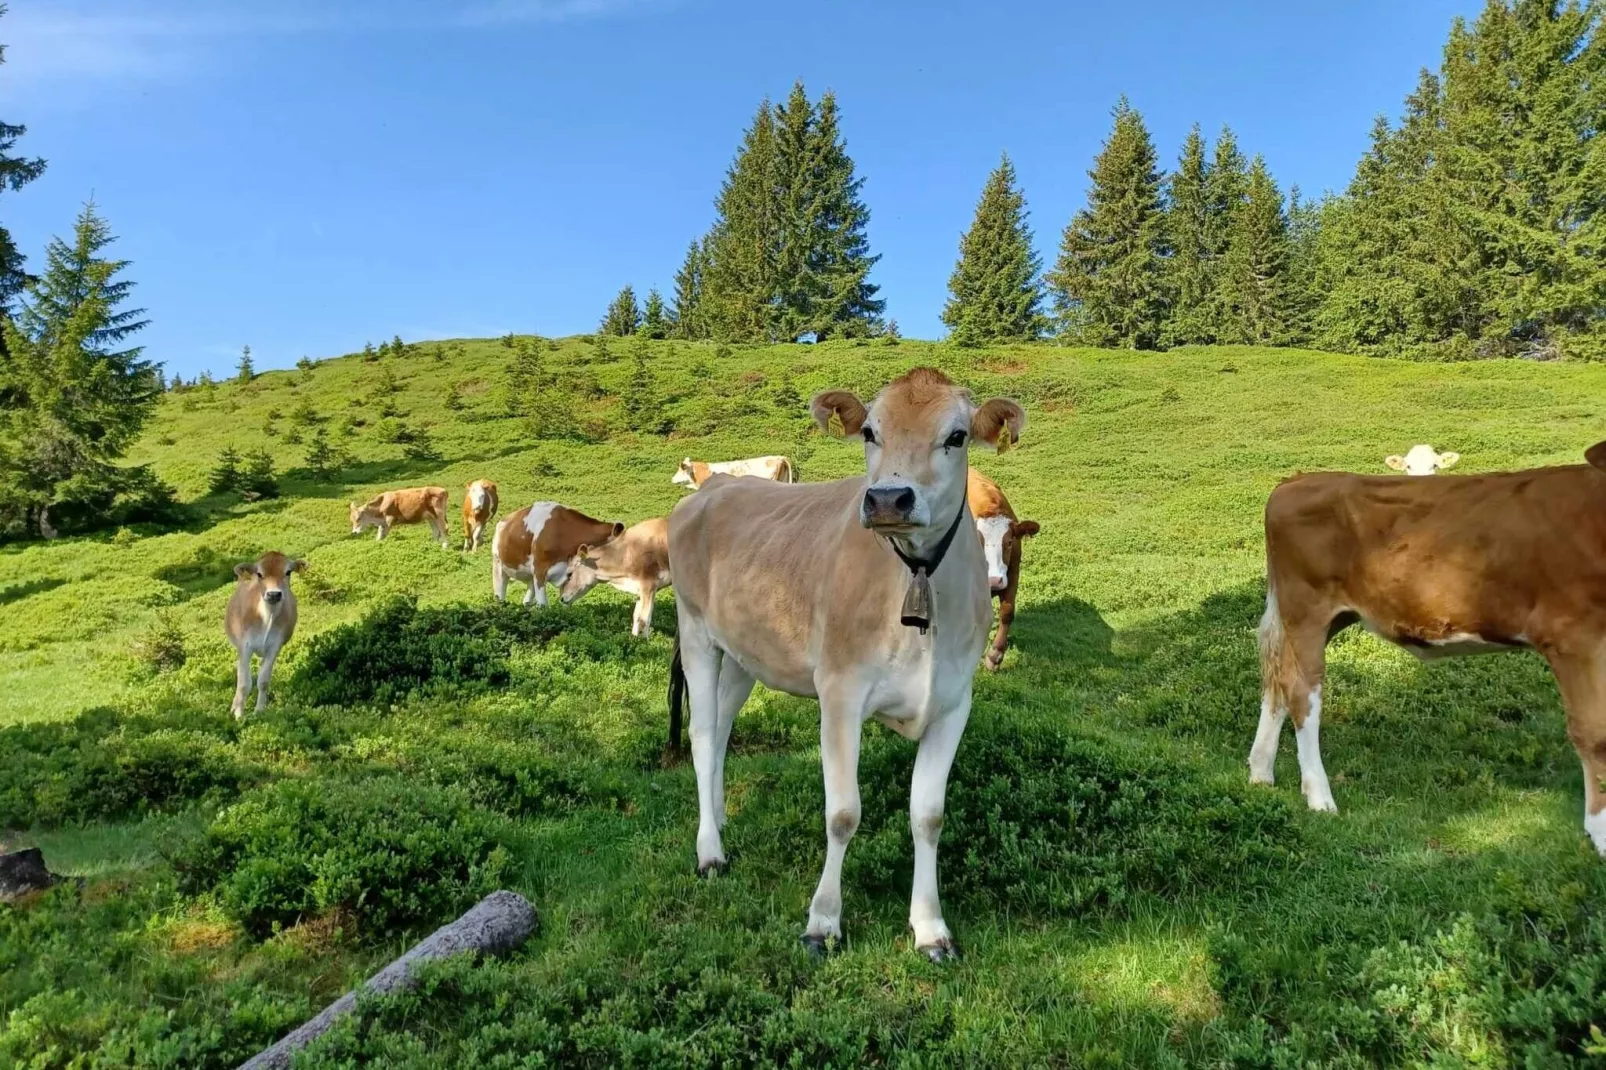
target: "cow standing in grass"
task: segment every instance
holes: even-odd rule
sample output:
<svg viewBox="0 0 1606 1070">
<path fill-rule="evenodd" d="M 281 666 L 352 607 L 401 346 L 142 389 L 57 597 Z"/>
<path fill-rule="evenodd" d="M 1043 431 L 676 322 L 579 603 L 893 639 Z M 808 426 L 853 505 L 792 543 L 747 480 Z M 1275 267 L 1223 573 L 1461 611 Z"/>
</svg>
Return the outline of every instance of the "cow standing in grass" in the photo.
<svg viewBox="0 0 1606 1070">
<path fill-rule="evenodd" d="M 1606 566 L 1606 441 L 1586 452 L 1590 464 L 1434 480 L 1319 472 L 1288 479 L 1272 492 L 1265 511 L 1268 596 L 1259 634 L 1264 689 L 1258 731 L 1249 758 L 1251 782 L 1272 784 L 1280 731 L 1286 717 L 1294 721 L 1302 791 L 1312 810 L 1337 811 L 1319 748 L 1326 646 L 1335 633 L 1356 622 L 1423 659 L 1527 648 L 1545 656 L 1560 686 L 1571 739 L 1584 768 L 1585 829 L 1600 853 L 1606 852 Z"/>
<path fill-rule="evenodd" d="M 671 586 L 672 578 L 668 555 L 668 518 L 653 518 L 630 526 L 619 536 L 599 546 L 581 545 L 570 560 L 559 591 L 562 602 L 568 604 L 577 601 L 599 581 L 638 598 L 632 616 L 632 636 L 650 636 L 655 594 L 658 590 Z"/>
<path fill-rule="evenodd" d="M 464 540 L 463 551 L 468 552 L 477 551 L 482 539 L 484 529 L 499 507 L 498 490 L 495 483 L 487 479 L 478 479 L 467 484 L 462 509 Z"/>
<path fill-rule="evenodd" d="M 1410 448 L 1405 455 L 1391 455 L 1385 458 L 1386 467 L 1414 476 L 1427 476 L 1454 466 L 1460 460 L 1460 455 L 1455 452 L 1438 453 L 1430 444 L 1417 444 Z"/>
<path fill-rule="evenodd" d="M 368 527 L 377 528 L 376 541 L 384 540 L 392 526 L 420 523 L 427 523 L 443 549 L 449 549 L 446 518 L 447 492 L 445 488 L 436 486 L 404 489 L 384 492 L 360 506 L 355 503 L 348 503 L 353 534 L 359 534 Z"/>
<path fill-rule="evenodd" d="M 1023 430 L 1024 413 L 1014 401 L 997 399 L 976 407 L 969 394 L 934 369 L 917 369 L 888 385 L 866 406 L 849 391 L 829 391 L 812 399 L 816 422 L 834 433 L 863 438 L 868 476 L 825 483 L 791 485 L 714 475 L 672 511 L 668 551 L 677 591 L 679 632 L 671 683 L 671 739 L 678 741 L 681 695 L 689 695 L 691 746 L 699 797 L 697 868 L 705 873 L 723 866 L 724 764 L 732 722 L 758 680 L 779 691 L 820 699 L 827 853 L 802 940 L 816 953 L 833 948 L 841 938 L 841 868 L 861 815 L 857 770 L 862 724 L 871 716 L 919 745 L 909 800 L 915 848 L 910 920 L 917 948 L 936 961 L 956 954 L 938 902 L 937 854 L 948 774 L 970 711 L 973 678 L 987 638 L 991 614 L 984 553 L 966 504 L 967 456 L 972 439 L 990 446 Z"/>
<path fill-rule="evenodd" d="M 1018 519 L 1008 501 L 996 483 L 972 467 L 969 471 L 967 497 L 984 549 L 989 590 L 998 600 L 998 621 L 995 639 L 983 662 L 989 670 L 996 670 L 1001 666 L 1008 643 L 1008 636 L 1014 618 L 1021 565 L 1022 540 L 1037 535 L 1041 526 L 1035 521 Z"/>
<path fill-rule="evenodd" d="M 530 584 L 523 604 L 548 605 L 546 586 L 550 582 L 562 586 L 567 574 L 568 562 L 582 546 L 602 547 L 625 531 L 624 523 L 600 521 L 554 501 L 544 501 L 516 511 L 497 524 L 493 537 L 492 556 L 493 593 L 498 601 L 504 600 L 509 578 Z"/>
<path fill-rule="evenodd" d="M 254 655 L 260 659 L 256 680 L 256 710 L 260 713 L 266 705 L 273 669 L 279 652 L 293 635 L 297 621 L 297 606 L 290 582 L 290 575 L 305 568 L 304 562 L 291 559 L 273 550 L 255 562 L 238 564 L 234 569 L 238 584 L 225 609 L 225 634 L 237 652 L 237 685 L 232 707 L 234 718 L 243 718 L 245 702 L 251 687 L 251 663 Z"/>
<path fill-rule="evenodd" d="M 700 462 L 688 457 L 683 459 L 671 483 L 697 489 L 713 475 L 750 476 L 785 483 L 794 483 L 794 468 L 786 456 L 773 455 L 725 462 Z"/>
</svg>

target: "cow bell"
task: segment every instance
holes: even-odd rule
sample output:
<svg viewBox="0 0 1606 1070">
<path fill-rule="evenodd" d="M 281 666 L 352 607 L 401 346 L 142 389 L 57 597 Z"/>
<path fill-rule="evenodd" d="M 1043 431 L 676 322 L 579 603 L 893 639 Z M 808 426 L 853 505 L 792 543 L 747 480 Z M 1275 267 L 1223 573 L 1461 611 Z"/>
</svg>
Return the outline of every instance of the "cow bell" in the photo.
<svg viewBox="0 0 1606 1070">
<path fill-rule="evenodd" d="M 900 621 L 903 625 L 918 628 L 923 636 L 930 627 L 932 614 L 932 599 L 930 585 L 926 570 L 922 567 L 914 572 L 903 603 Z"/>
</svg>

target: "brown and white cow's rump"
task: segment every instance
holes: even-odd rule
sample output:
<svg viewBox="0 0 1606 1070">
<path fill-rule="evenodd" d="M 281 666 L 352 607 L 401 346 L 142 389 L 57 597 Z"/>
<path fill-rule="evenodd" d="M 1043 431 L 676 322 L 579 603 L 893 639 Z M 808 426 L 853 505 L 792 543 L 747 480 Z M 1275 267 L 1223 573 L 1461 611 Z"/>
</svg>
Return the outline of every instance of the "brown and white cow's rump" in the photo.
<svg viewBox="0 0 1606 1070">
<path fill-rule="evenodd" d="M 464 540 L 463 550 L 469 552 L 476 551 L 481 542 L 485 526 L 497 511 L 499 505 L 498 490 L 495 483 L 487 479 L 477 479 L 467 484 L 462 509 Z"/>
<path fill-rule="evenodd" d="M 1287 715 L 1294 720 L 1303 791 L 1312 809 L 1336 810 L 1318 747 L 1326 644 L 1335 633 L 1354 622 L 1423 658 L 1530 648 L 1546 657 L 1558 681 L 1568 719 L 1568 730 L 1585 772 L 1585 826 L 1597 849 L 1606 854 L 1606 567 L 1606 451 L 1606 441 L 1588 450 L 1589 465 L 1428 479 L 1330 473 L 1296 476 L 1274 489 L 1265 514 L 1268 596 L 1259 636 L 1264 689 L 1259 730 L 1249 760 L 1252 781 L 1271 784 L 1280 728 Z"/>
<path fill-rule="evenodd" d="M 697 490 L 711 475 L 750 476 L 785 483 L 795 482 L 793 465 L 787 457 L 778 455 L 761 457 L 723 462 L 700 462 L 688 457 L 684 458 L 671 481 L 675 484 L 689 486 Z"/>
<path fill-rule="evenodd" d="M 348 503 L 353 534 L 358 534 L 369 527 L 377 528 L 376 541 L 384 539 L 392 526 L 427 522 L 443 549 L 449 548 L 446 517 L 447 493 L 445 487 L 418 487 L 384 492 L 360 506 L 355 503 Z"/>
<path fill-rule="evenodd" d="M 512 578 L 530 584 L 523 604 L 547 605 L 546 583 L 563 584 L 568 562 L 582 545 L 601 546 L 624 532 L 623 523 L 600 521 L 554 501 L 543 501 L 516 511 L 498 523 L 494 531 L 492 553 L 493 593 L 498 600 L 504 600 L 508 579 Z"/>
<path fill-rule="evenodd" d="M 225 610 L 225 635 L 237 651 L 237 686 L 231 711 L 237 719 L 244 717 L 244 705 L 251 687 L 251 662 L 254 655 L 260 659 L 256 680 L 256 711 L 261 712 L 266 704 L 274 666 L 279 652 L 293 635 L 297 621 L 297 606 L 290 582 L 291 575 L 306 568 L 303 561 L 290 559 L 280 552 L 270 551 L 256 561 L 237 565 L 234 570 L 238 582 Z"/>
<path fill-rule="evenodd" d="M 983 662 L 990 671 L 1000 668 L 1007 647 L 1009 631 L 1015 615 L 1016 599 L 1020 574 L 1022 540 L 1036 535 L 1040 529 L 1038 522 L 1018 520 L 1007 499 L 995 482 L 972 467 L 968 474 L 968 501 L 984 549 L 989 590 L 999 601 L 996 637 Z"/>
<path fill-rule="evenodd" d="M 812 950 L 828 950 L 841 936 L 841 867 L 861 814 L 857 770 L 862 724 L 872 716 L 919 745 L 909 799 L 915 862 L 909 919 L 917 948 L 936 960 L 955 953 L 938 898 L 936 862 L 948 773 L 969 715 L 972 685 L 991 619 L 982 545 L 968 533 L 974 522 L 966 506 L 967 452 L 972 440 L 994 446 L 1005 426 L 1018 438 L 1025 415 L 1016 403 L 998 398 L 979 406 L 938 371 L 919 368 L 885 387 L 867 407 L 846 390 L 816 396 L 811 411 L 820 425 L 863 440 L 869 477 L 796 485 L 716 475 L 676 506 L 669 519 L 669 554 L 677 593 L 678 649 L 671 681 L 671 736 L 677 736 L 681 680 L 690 698 L 691 747 L 699 794 L 698 867 L 702 872 L 723 866 L 724 763 L 732 722 L 757 681 L 783 692 L 820 699 L 827 853 L 803 939 Z"/>
<path fill-rule="evenodd" d="M 668 555 L 668 518 L 653 518 L 630 526 L 619 536 L 599 546 L 582 545 L 571 558 L 559 593 L 564 605 L 576 601 L 600 581 L 637 598 L 637 604 L 632 615 L 632 636 L 650 636 L 655 593 L 673 584 Z"/>
</svg>

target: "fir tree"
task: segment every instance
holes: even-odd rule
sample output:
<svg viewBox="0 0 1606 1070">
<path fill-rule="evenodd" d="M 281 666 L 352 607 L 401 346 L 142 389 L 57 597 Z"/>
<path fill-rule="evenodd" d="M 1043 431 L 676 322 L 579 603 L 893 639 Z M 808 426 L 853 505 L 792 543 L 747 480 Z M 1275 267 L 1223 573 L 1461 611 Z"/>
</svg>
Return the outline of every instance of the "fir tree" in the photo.
<svg viewBox="0 0 1606 1070">
<path fill-rule="evenodd" d="M 1242 201 L 1231 211 L 1226 249 L 1216 287 L 1219 341 L 1231 344 L 1283 344 L 1289 336 L 1285 282 L 1287 266 L 1287 223 L 1281 194 L 1267 170 L 1263 159 L 1258 154 L 1250 165 Z"/>
<path fill-rule="evenodd" d="M 816 163 L 811 195 L 800 200 L 810 206 L 809 225 L 801 231 L 809 236 L 806 258 L 813 266 L 807 289 L 812 295 L 811 316 L 803 326 L 819 340 L 837 336 L 866 337 L 879 331 L 886 302 L 876 296 L 880 288 L 867 279 L 879 256 L 870 254 L 866 231 L 871 213 L 861 197 L 863 179 L 857 176 L 840 130 L 839 108 L 834 93 L 827 91 L 821 98 L 812 135 L 810 156 Z"/>
<path fill-rule="evenodd" d="M 208 477 L 208 493 L 217 494 L 232 492 L 240 487 L 240 453 L 231 446 L 227 446 L 220 454 Z"/>
<path fill-rule="evenodd" d="M 694 240 L 689 246 L 681 268 L 675 275 L 674 305 L 672 315 L 674 336 L 681 339 L 698 340 L 709 337 L 706 319 L 702 307 L 703 285 L 703 261 L 701 244 Z"/>
<path fill-rule="evenodd" d="M 1233 332 L 1233 313 L 1227 308 L 1223 282 L 1234 220 L 1247 195 L 1248 163 L 1238 147 L 1236 138 L 1230 128 L 1224 126 L 1216 141 L 1211 165 L 1208 170 L 1205 183 L 1205 248 L 1208 301 L 1205 311 L 1204 332 L 1210 341 L 1221 341 Z"/>
<path fill-rule="evenodd" d="M 245 455 L 239 473 L 238 487 L 246 501 L 277 497 L 280 492 L 271 454 L 265 448 L 258 448 Z"/>
<path fill-rule="evenodd" d="M 1047 327 L 1041 308 L 1040 257 L 1034 252 L 1024 199 L 1011 162 L 1005 154 L 985 185 L 971 226 L 961 239 L 959 259 L 949 281 L 950 297 L 941 315 L 955 342 L 964 345 L 1036 340 Z"/>
<path fill-rule="evenodd" d="M 236 382 L 243 384 L 250 383 L 255 377 L 255 373 L 249 345 L 244 345 L 242 349 L 241 357 L 237 366 Z"/>
<path fill-rule="evenodd" d="M 0 192 L 9 191 L 15 192 L 39 177 L 45 169 L 45 161 L 38 158 L 27 159 L 13 154 L 17 142 L 26 132 L 25 126 L 0 121 Z M 15 312 L 14 304 L 29 280 L 23 269 L 25 258 L 16 247 L 8 231 L 0 225 L 0 322 L 10 318 Z M 0 328 L 0 359 L 4 356 L 6 344 L 4 330 Z M 0 44 L 0 65 L 4 64 L 5 46 Z M 7 7 L 0 3 L 0 17 L 4 16 Z"/>
<path fill-rule="evenodd" d="M 716 203 L 716 221 L 702 244 L 701 306 L 713 335 L 739 341 L 772 341 L 778 285 L 777 264 L 779 229 L 779 207 L 774 112 L 768 99 L 762 101 L 722 184 Z"/>
<path fill-rule="evenodd" d="M 331 446 L 324 428 L 319 426 L 314 429 L 305 455 L 304 464 L 318 479 L 325 481 L 332 480 L 351 460 L 349 453 L 342 447 Z"/>
<path fill-rule="evenodd" d="M 1207 190 L 1211 172 L 1205 157 L 1205 143 L 1196 124 L 1185 139 L 1176 170 L 1168 180 L 1166 215 L 1166 239 L 1168 253 L 1163 274 L 1168 314 L 1162 338 L 1167 346 L 1205 344 L 1214 341 L 1212 306 L 1213 260 L 1217 253 L 1215 227 Z"/>
<path fill-rule="evenodd" d="M 633 369 L 622 398 L 626 424 L 632 430 L 638 433 L 661 433 L 666 429 L 661 402 L 657 392 L 656 381 L 648 361 L 648 348 L 644 339 L 638 339 L 632 349 Z"/>
<path fill-rule="evenodd" d="M 1063 234 L 1059 259 L 1047 278 L 1064 336 L 1086 344 L 1147 349 L 1158 343 L 1162 318 L 1160 277 L 1163 224 L 1155 150 L 1140 115 L 1122 98 L 1114 110 L 1114 128 L 1089 173 L 1092 180 L 1087 207 L 1077 213 Z"/>
<path fill-rule="evenodd" d="M 667 314 L 664 302 L 657 289 L 650 289 L 643 311 L 640 332 L 649 339 L 664 339 L 669 337 L 672 324 Z"/>
<path fill-rule="evenodd" d="M 634 335 L 641 326 L 642 317 L 633 288 L 627 284 L 619 292 L 608 308 L 599 328 L 599 333 L 607 335 L 620 336 Z"/>
<path fill-rule="evenodd" d="M 1288 264 L 1285 287 L 1288 339 L 1291 344 L 1302 344 L 1309 340 L 1313 329 L 1313 316 L 1321 300 L 1319 254 L 1321 221 L 1325 210 L 1324 203 L 1303 198 L 1298 187 L 1290 189 L 1288 209 Z"/>
</svg>

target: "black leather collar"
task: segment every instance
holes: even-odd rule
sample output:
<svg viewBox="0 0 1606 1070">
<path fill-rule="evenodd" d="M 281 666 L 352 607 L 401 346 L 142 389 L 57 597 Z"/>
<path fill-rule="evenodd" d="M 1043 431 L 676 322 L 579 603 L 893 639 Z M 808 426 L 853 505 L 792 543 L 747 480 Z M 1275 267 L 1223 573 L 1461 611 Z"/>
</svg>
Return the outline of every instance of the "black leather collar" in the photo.
<svg viewBox="0 0 1606 1070">
<path fill-rule="evenodd" d="M 967 512 L 967 499 L 962 499 L 961 508 L 928 559 L 914 558 L 904 553 L 894 540 L 887 538 L 891 548 L 912 574 L 912 580 L 906 593 L 899 621 L 906 626 L 918 628 L 923 636 L 931 625 L 933 606 L 929 577 L 941 564 Z"/>
<path fill-rule="evenodd" d="M 946 532 L 935 548 L 929 559 L 914 558 L 904 553 L 893 538 L 888 537 L 887 541 L 897 556 L 913 574 L 924 570 L 928 576 L 933 574 L 940 565 L 952 543 L 968 506 L 968 491 L 966 497 L 962 498 L 961 506 Z"/>
</svg>

